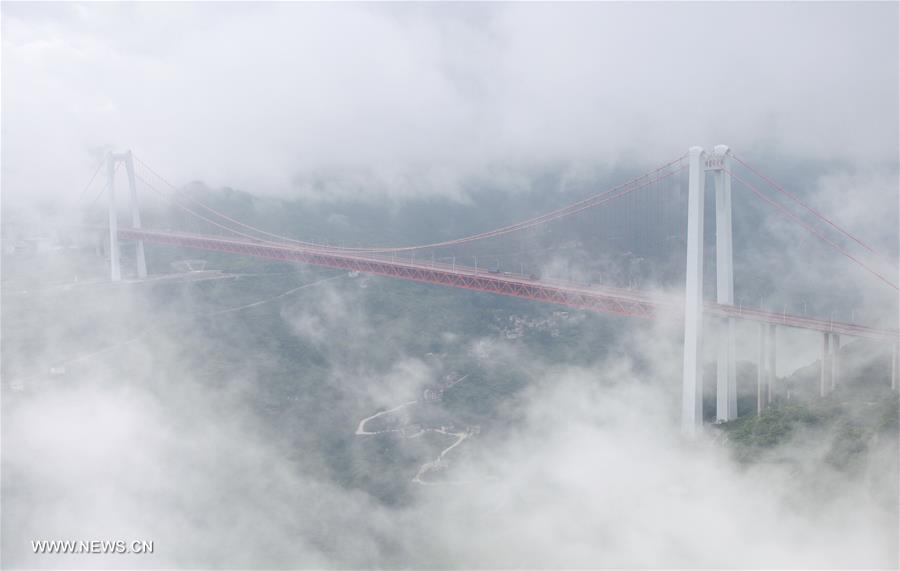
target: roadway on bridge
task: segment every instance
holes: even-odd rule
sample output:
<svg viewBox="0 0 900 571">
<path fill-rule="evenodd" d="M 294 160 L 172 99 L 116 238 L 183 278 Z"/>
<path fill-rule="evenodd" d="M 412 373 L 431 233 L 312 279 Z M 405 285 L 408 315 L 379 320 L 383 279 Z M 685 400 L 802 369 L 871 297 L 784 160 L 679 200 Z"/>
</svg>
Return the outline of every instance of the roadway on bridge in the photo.
<svg viewBox="0 0 900 571">
<path fill-rule="evenodd" d="M 180 232 L 127 228 L 120 228 L 117 233 L 121 239 L 151 242 L 322 266 L 505 295 L 564 305 L 569 307 L 637 317 L 652 318 L 662 314 L 678 315 L 683 309 L 683 299 L 679 296 L 660 294 L 652 295 L 636 291 L 597 285 L 546 279 L 537 279 L 512 273 L 498 272 L 455 264 L 398 259 L 395 255 L 372 253 L 347 253 L 328 248 L 282 244 L 261 240 L 239 239 Z M 708 315 L 733 318 L 802 329 L 875 339 L 898 339 L 898 331 L 871 327 L 857 324 L 706 302 L 705 310 Z"/>
</svg>

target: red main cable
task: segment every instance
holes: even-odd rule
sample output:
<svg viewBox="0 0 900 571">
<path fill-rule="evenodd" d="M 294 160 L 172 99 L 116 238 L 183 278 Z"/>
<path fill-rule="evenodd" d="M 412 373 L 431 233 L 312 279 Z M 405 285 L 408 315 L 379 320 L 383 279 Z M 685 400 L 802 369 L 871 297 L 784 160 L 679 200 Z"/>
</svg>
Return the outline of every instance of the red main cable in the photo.
<svg viewBox="0 0 900 571">
<path fill-rule="evenodd" d="M 843 255 L 864 269 L 895 290 L 900 291 L 897 285 L 890 281 L 881 274 L 848 252 L 839 245 L 831 240 L 815 228 L 804 221 L 782 205 L 768 197 L 757 188 L 741 177 L 732 172 L 725 169 L 732 177 L 743 184 L 760 198 L 776 208 L 803 227 L 808 231 L 837 250 Z"/>
<path fill-rule="evenodd" d="M 234 219 L 216 210 L 189 196 L 187 199 L 220 218 L 254 232 L 302 246 L 336 251 L 382 253 L 420 250 L 461 244 L 502 235 L 531 227 L 576 213 L 643 188 L 652 183 L 676 174 L 685 168 L 681 163 L 686 154 L 675 159 L 648 173 L 605 191 L 559 209 L 528 220 L 485 232 L 447 241 L 420 245 L 397 247 L 375 247 L 361 248 L 333 246 L 301 241 L 262 230 Z M 135 157 L 136 161 L 171 188 L 176 188 L 139 158 Z"/>
<path fill-rule="evenodd" d="M 757 176 L 764 180 L 773 188 L 791 199 L 821 220 L 825 222 L 872 253 L 876 253 L 875 250 L 848 231 L 842 228 L 811 206 L 807 204 L 794 194 L 786 190 L 774 181 L 739 158 L 738 156 L 732 155 L 735 160 Z"/>
<path fill-rule="evenodd" d="M 284 245 L 275 242 L 267 241 L 251 235 L 246 234 L 228 227 L 222 224 L 204 216 L 194 211 L 188 207 L 182 204 L 175 199 L 166 195 L 165 193 L 157 189 L 144 178 L 136 174 L 135 178 L 143 183 L 152 191 L 158 195 L 163 199 L 192 215 L 208 223 L 225 230 L 231 233 L 252 240 L 250 241 L 265 243 L 273 245 Z"/>
<path fill-rule="evenodd" d="M 185 193 L 183 195 L 186 199 L 214 215 L 222 219 L 257 233 L 307 247 L 335 249 L 343 249 L 339 247 L 334 247 L 322 244 L 297 240 L 271 233 L 252 226 L 230 217 L 208 206 L 196 199 Z M 139 158 L 135 155 L 134 159 L 154 176 L 160 180 L 172 189 L 177 191 L 176 187 Z M 179 206 L 183 208 L 192 214 L 208 222 L 212 221 L 179 204 Z M 213 223 L 220 227 L 233 232 L 238 235 L 246 237 L 249 236 L 217 223 Z M 252 237 L 254 239 L 274 244 L 276 243 L 261 238 Z M 142 179 L 144 183 L 150 186 L 148 182 Z M 161 192 L 154 188 L 154 192 Z"/>
</svg>

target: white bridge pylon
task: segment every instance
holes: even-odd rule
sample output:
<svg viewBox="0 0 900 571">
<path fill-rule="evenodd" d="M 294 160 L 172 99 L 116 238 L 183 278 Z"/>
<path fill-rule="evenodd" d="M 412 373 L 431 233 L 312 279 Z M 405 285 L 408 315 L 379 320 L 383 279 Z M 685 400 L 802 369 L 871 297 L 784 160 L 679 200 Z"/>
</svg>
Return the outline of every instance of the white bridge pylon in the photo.
<svg viewBox="0 0 900 571">
<path fill-rule="evenodd" d="M 130 208 L 133 228 L 141 229 L 141 221 L 137 195 L 134 166 L 132 152 L 129 150 L 122 153 L 109 153 L 107 157 L 107 182 L 109 234 L 110 274 L 112 281 L 121 281 L 120 251 L 118 233 L 118 225 L 115 194 L 115 176 L 118 163 L 124 163 L 126 170 L 130 194 Z M 144 250 L 144 242 L 141 240 L 136 242 L 136 270 L 138 278 L 147 278 L 147 271 Z"/>
<path fill-rule="evenodd" d="M 703 390 L 702 367 L 703 328 L 703 284 L 704 204 L 707 172 L 711 172 L 714 178 L 716 213 L 715 219 L 716 243 L 716 296 L 718 304 L 734 306 L 731 179 L 731 150 L 726 145 L 718 145 L 710 155 L 702 147 L 692 147 L 689 151 L 689 179 L 685 300 L 685 323 L 682 408 L 682 431 L 691 436 L 701 429 L 703 418 Z M 720 333 L 717 337 L 717 353 L 716 416 L 718 422 L 737 419 L 737 402 L 734 319 L 729 317 L 722 320 Z"/>
</svg>

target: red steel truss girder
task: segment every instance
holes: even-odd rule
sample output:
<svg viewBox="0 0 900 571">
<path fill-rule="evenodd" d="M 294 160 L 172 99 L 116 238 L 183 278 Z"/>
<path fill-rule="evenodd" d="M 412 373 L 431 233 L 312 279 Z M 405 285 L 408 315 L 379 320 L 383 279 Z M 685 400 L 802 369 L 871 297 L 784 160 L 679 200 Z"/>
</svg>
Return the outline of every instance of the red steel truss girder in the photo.
<svg viewBox="0 0 900 571">
<path fill-rule="evenodd" d="M 533 282 L 528 282 L 495 275 L 470 273 L 470 270 L 453 270 L 330 252 L 322 252 L 306 248 L 240 241 L 207 236 L 168 233 L 144 230 L 120 229 L 119 236 L 123 239 L 140 240 L 192 248 L 238 254 L 284 261 L 289 261 L 359 272 L 516 297 L 557 304 L 579 309 L 584 309 L 635 317 L 649 318 L 654 317 L 657 304 L 650 300 L 612 295 L 602 292 L 592 292 L 569 290 L 563 287 Z"/>
<path fill-rule="evenodd" d="M 748 308 L 737 307 L 709 302 L 705 304 L 705 313 L 721 317 L 729 317 L 771 324 L 838 334 L 875 339 L 895 339 L 900 337 L 900 333 L 895 330 L 880 329 L 857 324 L 820 319 L 812 317 L 792 315 L 784 312 L 780 313 Z"/>
<path fill-rule="evenodd" d="M 679 310 L 678 306 L 667 299 L 657 299 L 627 292 L 582 289 L 492 274 L 466 267 L 452 268 L 445 264 L 425 265 L 290 246 L 283 246 L 271 243 L 236 240 L 221 237 L 127 228 L 119 228 L 119 239 L 141 240 L 184 247 L 302 263 L 359 272 L 516 297 L 581 309 L 642 318 L 654 318 L 662 309 Z M 708 315 L 741 319 L 824 332 L 876 339 L 896 339 L 899 332 L 854 324 L 724 305 L 707 301 L 704 308 Z"/>
</svg>

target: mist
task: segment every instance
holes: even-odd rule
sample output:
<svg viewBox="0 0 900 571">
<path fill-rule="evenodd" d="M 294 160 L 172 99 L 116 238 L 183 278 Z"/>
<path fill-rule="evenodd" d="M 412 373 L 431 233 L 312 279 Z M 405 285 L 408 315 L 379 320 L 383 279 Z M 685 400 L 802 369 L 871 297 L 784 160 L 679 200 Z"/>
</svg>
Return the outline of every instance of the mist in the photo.
<svg viewBox="0 0 900 571">
<path fill-rule="evenodd" d="M 323 569 L 672 568 L 896 568 L 900 563 L 900 400 L 891 382 L 894 340 L 841 337 L 839 387 L 819 398 L 822 332 L 779 326 L 773 402 L 757 414 L 758 325 L 736 321 L 737 419 L 716 423 L 716 361 L 722 323 L 708 317 L 702 350 L 704 427 L 691 438 L 681 431 L 686 172 L 620 200 L 543 226 L 479 242 L 382 255 L 410 263 L 480 268 L 487 277 L 520 275 L 534 284 L 570 283 L 674 301 L 650 320 L 339 270 L 147 242 L 148 278 L 135 275 L 135 246 L 123 240 L 123 281 L 110 281 L 104 162 L 109 152 L 134 151 L 145 228 L 213 235 L 223 230 L 186 213 L 199 203 L 269 234 L 346 247 L 433 244 L 513 224 L 594 195 L 680 156 L 691 146 L 725 144 L 871 250 L 842 235 L 823 241 L 734 182 L 735 306 L 898 331 L 898 293 L 872 272 L 897 283 L 900 246 L 900 12 L 896 3 L 543 3 L 5 3 L 0 7 L 2 299 L 0 567 L 9 568 Z M 152 541 L 152 553 L 38 553 L 33 543 L 41 541 Z M 706 298 L 716 299 L 714 202 L 707 191 Z M 833 231 L 758 179 L 752 179 L 824 233 Z M 118 172 L 119 221 L 130 221 L 124 173 Z"/>
</svg>

